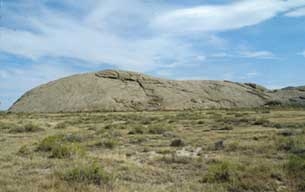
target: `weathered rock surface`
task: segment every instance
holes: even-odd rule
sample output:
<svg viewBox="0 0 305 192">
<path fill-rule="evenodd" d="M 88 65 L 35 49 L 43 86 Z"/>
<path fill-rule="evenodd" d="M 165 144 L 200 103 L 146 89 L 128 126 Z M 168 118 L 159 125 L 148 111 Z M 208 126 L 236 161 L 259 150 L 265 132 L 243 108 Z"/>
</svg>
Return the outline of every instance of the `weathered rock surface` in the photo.
<svg viewBox="0 0 305 192">
<path fill-rule="evenodd" d="M 212 108 L 247 108 L 263 106 L 263 105 L 276 103 L 305 105 L 305 87 L 284 89 L 276 91 L 271 91 L 261 86 L 252 83 L 244 84 L 225 81 L 178 81 L 161 79 L 152 77 L 142 74 L 133 72 L 113 70 L 100 71 L 101 72 L 76 75 L 50 82 L 33 89 L 22 96 L 9 110 L 12 112 L 68 112 L 91 111 L 116 111 L 171 110 L 201 109 Z"/>
</svg>

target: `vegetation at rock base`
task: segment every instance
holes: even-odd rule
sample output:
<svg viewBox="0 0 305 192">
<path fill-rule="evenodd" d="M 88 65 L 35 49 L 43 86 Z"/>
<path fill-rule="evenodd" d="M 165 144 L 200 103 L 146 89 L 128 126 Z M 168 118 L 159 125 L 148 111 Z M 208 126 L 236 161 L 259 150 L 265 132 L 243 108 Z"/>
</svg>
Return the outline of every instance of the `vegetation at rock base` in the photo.
<svg viewBox="0 0 305 192">
<path fill-rule="evenodd" d="M 0 114 L 0 174 L 0 192 L 12 191 L 16 192 L 35 191 L 83 192 L 112 191 L 124 192 L 131 191 L 157 192 L 162 191 L 188 192 L 195 191 L 220 192 L 226 191 L 243 192 L 258 192 L 263 191 L 286 192 L 296 192 L 305 191 L 305 110 L 298 108 L 271 108 L 267 109 L 259 109 L 183 111 L 134 112 L 98 113 L 15 114 L 14 113 Z"/>
</svg>

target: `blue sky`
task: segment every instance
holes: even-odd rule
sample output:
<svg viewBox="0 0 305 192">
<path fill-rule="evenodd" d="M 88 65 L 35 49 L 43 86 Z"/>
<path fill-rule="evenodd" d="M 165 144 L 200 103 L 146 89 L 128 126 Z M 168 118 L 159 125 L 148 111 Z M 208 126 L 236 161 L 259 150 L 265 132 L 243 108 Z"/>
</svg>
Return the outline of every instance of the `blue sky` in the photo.
<svg viewBox="0 0 305 192">
<path fill-rule="evenodd" d="M 1 0 L 0 17 L 0 109 L 6 109 L 26 91 L 36 86 L 58 78 L 77 73 L 82 73 L 112 68 L 142 72 L 156 76 L 173 79 L 204 79 L 229 80 L 243 82 L 254 82 L 272 89 L 288 86 L 305 85 L 305 0 L 165 0 L 39 0 Z"/>
</svg>

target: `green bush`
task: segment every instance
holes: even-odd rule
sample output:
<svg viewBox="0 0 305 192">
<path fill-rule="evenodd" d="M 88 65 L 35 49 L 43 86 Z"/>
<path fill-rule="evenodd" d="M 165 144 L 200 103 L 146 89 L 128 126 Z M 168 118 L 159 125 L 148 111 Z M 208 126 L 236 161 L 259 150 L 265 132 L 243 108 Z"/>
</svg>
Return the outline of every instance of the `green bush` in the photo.
<svg viewBox="0 0 305 192">
<path fill-rule="evenodd" d="M 294 155 L 293 155 L 289 157 L 288 161 L 285 165 L 285 169 L 287 172 L 289 182 L 289 186 L 291 191 L 305 191 L 305 159 L 301 157 Z"/>
<path fill-rule="evenodd" d="M 58 159 L 68 158 L 72 156 L 73 151 L 66 145 L 60 144 L 62 145 L 57 145 L 53 146 L 52 150 L 51 151 L 51 156 L 49 157 L 54 158 L 60 158 Z"/>
<path fill-rule="evenodd" d="M 105 139 L 95 144 L 95 146 L 99 147 L 103 147 L 109 149 L 114 149 L 118 144 L 118 142 L 116 140 L 108 138 L 109 139 Z"/>
<path fill-rule="evenodd" d="M 22 127 L 17 127 L 19 126 L 15 127 L 14 127 L 9 130 L 9 133 L 24 133 L 25 131 L 26 130 Z"/>
<path fill-rule="evenodd" d="M 16 127 L 17 127 L 17 125 L 13 123 L 10 123 L 0 122 L 0 129 L 12 129 Z"/>
<path fill-rule="evenodd" d="M 258 119 L 254 121 L 253 125 L 260 125 L 266 127 L 271 126 L 271 122 L 269 120 L 265 119 Z"/>
<path fill-rule="evenodd" d="M 233 141 L 235 142 L 228 143 L 225 147 L 226 151 L 236 151 L 240 149 L 240 145 L 238 141 Z"/>
<path fill-rule="evenodd" d="M 269 106 L 280 106 L 284 104 L 280 101 L 276 100 L 272 100 L 268 102 L 264 105 Z"/>
<path fill-rule="evenodd" d="M 66 122 L 60 122 L 62 123 L 58 123 L 54 128 L 55 129 L 64 129 L 68 127 L 68 123 Z"/>
<path fill-rule="evenodd" d="M 81 142 L 85 139 L 81 136 L 76 134 L 67 134 L 69 135 L 65 135 L 64 138 L 65 141 L 74 143 L 75 142 Z"/>
<path fill-rule="evenodd" d="M 85 152 L 83 148 L 82 149 L 79 145 L 75 145 L 61 144 L 62 145 L 58 145 L 54 146 L 52 150 L 51 149 L 51 153 L 50 157 L 53 158 L 63 159 L 64 158 L 70 158 L 76 155 L 84 155 Z"/>
<path fill-rule="evenodd" d="M 47 152 L 52 151 L 53 148 L 61 144 L 63 141 L 64 136 L 62 135 L 56 135 L 54 136 L 49 136 L 42 140 L 39 144 L 37 148 L 38 151 Z"/>
<path fill-rule="evenodd" d="M 297 135 L 299 136 L 284 137 L 280 137 L 277 141 L 278 150 L 282 150 L 297 154 L 300 153 L 305 150 L 305 139 L 303 135 Z"/>
<path fill-rule="evenodd" d="M 173 129 L 169 126 L 164 124 L 155 124 L 148 127 L 148 132 L 151 134 L 162 134 L 166 132 L 167 131 L 169 131 Z"/>
<path fill-rule="evenodd" d="M 183 140 L 181 139 L 176 139 L 172 141 L 170 145 L 172 147 L 183 147 L 185 144 Z"/>
<path fill-rule="evenodd" d="M 31 151 L 27 145 L 24 145 L 19 148 L 21 149 L 19 149 L 17 154 L 20 155 L 28 155 L 32 152 Z"/>
<path fill-rule="evenodd" d="M 116 147 L 117 143 L 116 141 L 112 139 L 108 139 L 108 140 L 103 141 L 103 145 L 105 148 L 112 149 Z"/>
<path fill-rule="evenodd" d="M 132 135 L 133 134 L 144 134 L 144 132 L 146 128 L 142 126 L 135 126 L 128 134 Z"/>
<path fill-rule="evenodd" d="M 29 123 L 24 126 L 25 132 L 32 132 L 40 131 L 44 130 L 37 125 L 32 123 Z"/>
<path fill-rule="evenodd" d="M 240 164 L 236 164 L 231 162 L 221 161 L 222 162 L 216 161 L 208 167 L 208 172 L 203 178 L 202 182 L 209 183 L 213 183 L 220 184 L 226 187 L 227 191 L 237 191 L 235 192 L 244 191 L 251 191 L 255 192 L 266 191 L 273 191 L 275 185 L 274 180 L 272 177 L 272 172 L 267 171 L 269 167 L 264 165 L 247 165 L 247 166 Z"/>
<path fill-rule="evenodd" d="M 39 144 L 37 148 L 37 151 L 48 152 L 50 152 L 51 155 L 49 156 L 52 158 L 60 158 L 58 159 L 65 158 L 70 158 L 76 155 L 83 155 L 85 154 L 85 150 L 80 146 L 76 144 L 72 144 L 67 141 L 64 135 L 57 135 L 55 136 L 50 136 L 42 140 Z"/>
<path fill-rule="evenodd" d="M 62 174 L 62 178 L 66 181 L 69 182 L 78 183 L 93 184 L 97 185 L 108 184 L 111 180 L 111 175 L 104 171 L 104 169 L 96 164 L 92 164 L 92 165 L 83 166 L 79 166 L 69 170 Z"/>
<path fill-rule="evenodd" d="M 23 125 L 25 126 L 20 126 L 12 127 L 10 128 L 9 133 L 24 133 L 37 132 L 42 131 L 44 130 L 37 125 L 32 123 L 28 123 L 28 124 Z"/>
<path fill-rule="evenodd" d="M 227 162 L 216 162 L 216 163 L 209 166 L 207 175 L 204 176 L 203 180 L 204 182 L 215 183 L 221 183 L 228 182 L 232 181 L 232 177 L 234 176 L 234 170 L 232 166 L 232 165 Z"/>
</svg>

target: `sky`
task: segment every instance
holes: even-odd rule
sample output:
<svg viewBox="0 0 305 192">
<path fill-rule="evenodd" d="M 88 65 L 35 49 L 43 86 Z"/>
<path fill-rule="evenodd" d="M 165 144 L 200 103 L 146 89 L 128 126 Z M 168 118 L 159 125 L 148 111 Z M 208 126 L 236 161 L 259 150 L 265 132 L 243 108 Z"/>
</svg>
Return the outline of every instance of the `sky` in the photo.
<svg viewBox="0 0 305 192">
<path fill-rule="evenodd" d="M 141 72 L 158 77 L 181 80 L 227 80 L 241 82 L 253 82 L 274 89 L 290 86 L 305 85 L 305 0 L 85 0 L 0 0 L 0 111 L 8 108 L 25 92 L 39 85 L 69 75 L 111 69 L 117 69 Z"/>
</svg>

